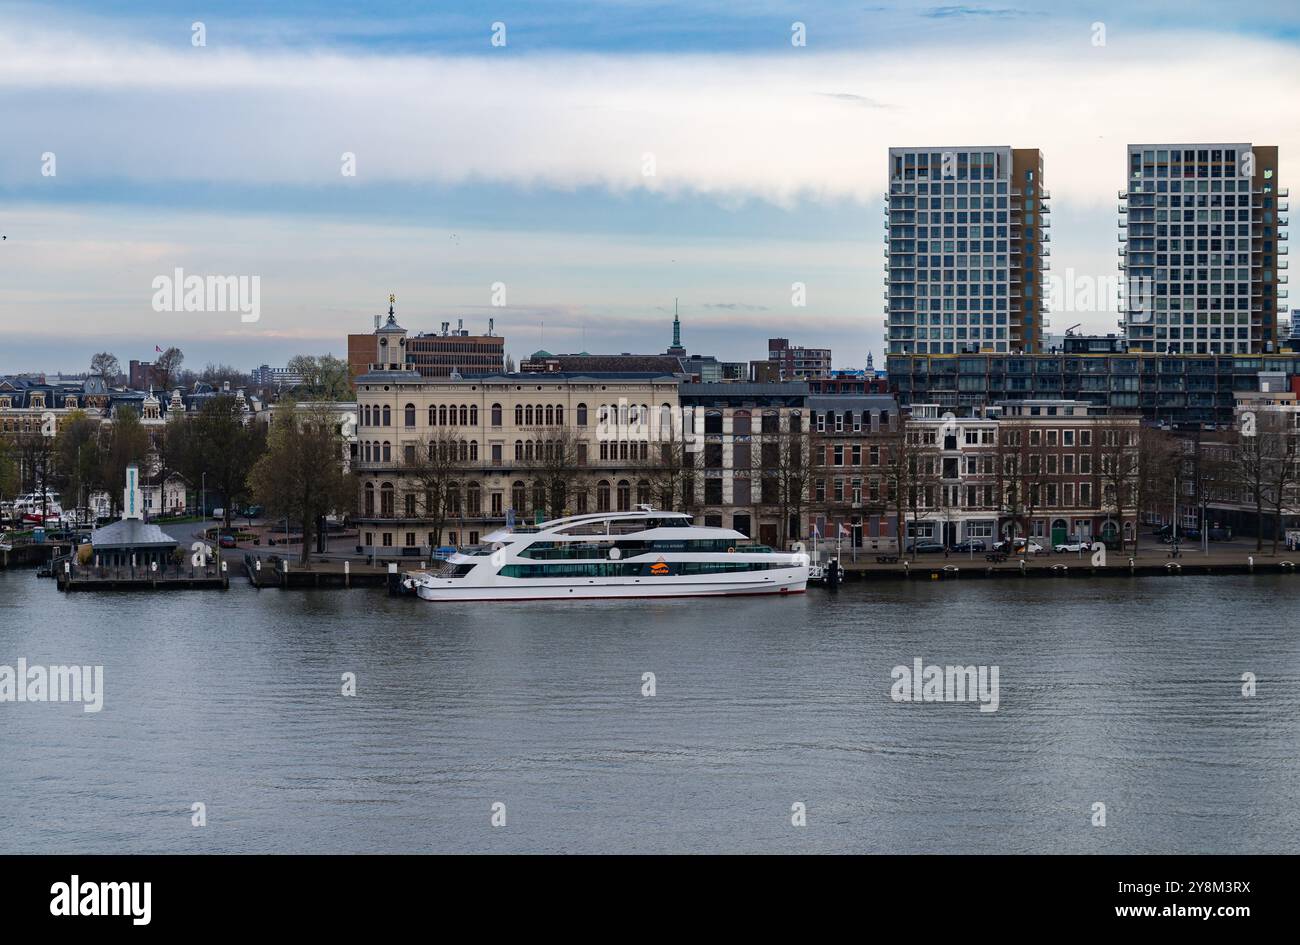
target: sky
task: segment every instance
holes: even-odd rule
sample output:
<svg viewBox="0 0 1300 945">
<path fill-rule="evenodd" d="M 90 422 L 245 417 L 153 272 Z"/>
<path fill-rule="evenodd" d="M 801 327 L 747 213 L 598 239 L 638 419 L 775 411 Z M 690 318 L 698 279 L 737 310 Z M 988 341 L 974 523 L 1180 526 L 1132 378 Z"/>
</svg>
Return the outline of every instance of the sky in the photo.
<svg viewBox="0 0 1300 945">
<path fill-rule="evenodd" d="M 347 333 L 369 330 L 394 293 L 400 323 L 410 331 L 436 331 L 445 320 L 482 332 L 491 318 L 516 361 L 536 350 L 656 353 L 668 346 L 675 299 L 688 351 L 734 360 L 765 357 L 767 337 L 833 349 L 836 368 L 861 368 L 871 351 L 882 368 L 883 195 L 889 145 L 1042 147 L 1052 202 L 1052 275 L 1077 285 L 1116 277 L 1118 200 L 1128 142 L 1244 142 L 1280 145 L 1280 186 L 1299 172 L 1300 4 L 1153 2 L 918 4 L 602 0 L 598 2 L 228 2 L 181 8 L 174 3 L 72 2 L 0 5 L 0 371 L 84 372 L 94 351 L 150 360 L 156 347 L 180 346 L 188 367 L 282 365 L 296 353 L 345 355 Z M 156 311 L 156 278 L 184 275 L 258 278 L 260 296 L 256 322 L 235 311 Z M 1116 315 L 1085 295 L 1066 293 L 1048 330 L 1115 331 Z"/>
</svg>

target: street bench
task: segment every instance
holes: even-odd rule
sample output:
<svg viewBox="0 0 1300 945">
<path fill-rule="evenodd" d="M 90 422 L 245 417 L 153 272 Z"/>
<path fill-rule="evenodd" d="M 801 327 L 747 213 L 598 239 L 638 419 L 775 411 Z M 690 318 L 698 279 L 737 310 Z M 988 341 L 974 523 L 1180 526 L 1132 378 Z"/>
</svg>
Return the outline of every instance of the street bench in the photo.
<svg viewBox="0 0 1300 945">
<path fill-rule="evenodd" d="M 890 555 L 886 554 L 884 555 L 878 555 L 876 558 L 877 563 L 884 564 L 897 564 L 899 560 L 899 555 Z"/>
<path fill-rule="evenodd" d="M 986 560 L 995 563 L 1001 563 L 1007 560 L 1007 554 L 1000 552 L 994 552 L 985 555 Z"/>
</svg>

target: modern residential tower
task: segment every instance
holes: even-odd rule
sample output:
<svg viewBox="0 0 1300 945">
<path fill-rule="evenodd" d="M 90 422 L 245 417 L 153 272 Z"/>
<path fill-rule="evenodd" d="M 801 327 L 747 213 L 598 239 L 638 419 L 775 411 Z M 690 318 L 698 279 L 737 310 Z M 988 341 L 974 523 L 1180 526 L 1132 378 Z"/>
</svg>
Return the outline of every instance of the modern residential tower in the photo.
<svg viewBox="0 0 1300 945">
<path fill-rule="evenodd" d="M 886 202 L 885 338 L 888 354 L 936 354 L 974 352 L 1037 352 L 1046 324 L 1045 272 L 1049 267 L 1048 192 L 1043 186 L 1043 158 L 1040 150 L 989 147 L 889 148 L 889 189 Z"/>
<path fill-rule="evenodd" d="M 1193 354 L 1261 354 L 1279 349 L 1279 313 L 1287 311 L 1286 234 L 1287 190 L 1278 187 L 1278 147 L 1236 143 L 1217 144 L 1129 144 L 1127 151 L 1127 187 L 1120 192 L 1120 252 L 1122 322 L 1132 351 Z"/>
</svg>

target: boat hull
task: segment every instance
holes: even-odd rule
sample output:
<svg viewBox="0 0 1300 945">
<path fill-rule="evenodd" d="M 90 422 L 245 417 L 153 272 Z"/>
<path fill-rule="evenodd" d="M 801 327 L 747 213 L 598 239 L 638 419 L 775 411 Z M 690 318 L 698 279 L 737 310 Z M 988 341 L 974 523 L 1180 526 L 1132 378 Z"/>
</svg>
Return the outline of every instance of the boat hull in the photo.
<svg viewBox="0 0 1300 945">
<path fill-rule="evenodd" d="M 806 569 L 793 569 L 787 573 L 780 573 L 754 581 L 657 581 L 653 578 L 605 583 L 594 582 L 542 584 L 540 580 L 501 583 L 489 586 L 466 586 L 453 579 L 430 578 L 415 584 L 414 589 L 421 599 L 432 602 L 475 601 L 518 601 L 604 599 L 665 599 L 683 597 L 714 597 L 799 594 L 805 592 L 807 583 Z"/>
</svg>

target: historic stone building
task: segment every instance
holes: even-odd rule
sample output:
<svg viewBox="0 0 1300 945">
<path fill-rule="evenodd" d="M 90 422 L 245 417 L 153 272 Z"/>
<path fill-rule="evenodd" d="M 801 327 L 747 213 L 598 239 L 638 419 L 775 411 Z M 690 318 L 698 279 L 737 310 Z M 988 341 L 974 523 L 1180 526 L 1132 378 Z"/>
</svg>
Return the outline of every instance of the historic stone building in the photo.
<svg viewBox="0 0 1300 945">
<path fill-rule="evenodd" d="M 477 545 L 484 534 L 504 525 L 591 511 L 629 509 L 640 504 L 666 505 L 660 494 L 680 477 L 677 377 L 653 374 L 485 374 L 435 378 L 391 365 L 371 364 L 373 369 L 357 378 L 357 442 L 355 467 L 361 483 L 356 517 L 361 547 L 375 556 L 421 555 L 440 544 Z"/>
</svg>

